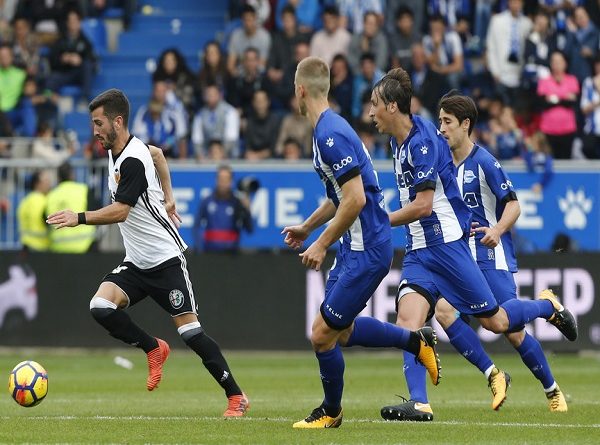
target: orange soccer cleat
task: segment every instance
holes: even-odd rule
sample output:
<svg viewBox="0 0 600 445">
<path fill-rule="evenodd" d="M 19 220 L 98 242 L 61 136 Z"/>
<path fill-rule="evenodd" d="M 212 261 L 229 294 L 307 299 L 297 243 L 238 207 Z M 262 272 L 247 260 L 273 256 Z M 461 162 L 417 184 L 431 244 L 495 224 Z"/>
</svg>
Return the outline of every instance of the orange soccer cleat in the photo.
<svg viewBox="0 0 600 445">
<path fill-rule="evenodd" d="M 162 377 L 162 368 L 168 357 L 170 352 L 170 347 L 164 340 L 157 338 L 158 345 L 159 346 L 147 353 L 148 370 L 147 387 L 148 391 L 154 390 L 160 382 Z"/>
<path fill-rule="evenodd" d="M 250 407 L 249 399 L 247 397 L 244 393 L 237 395 L 235 395 L 228 397 L 228 406 L 226 410 L 223 414 L 224 417 L 240 417 L 244 416 Z"/>
</svg>

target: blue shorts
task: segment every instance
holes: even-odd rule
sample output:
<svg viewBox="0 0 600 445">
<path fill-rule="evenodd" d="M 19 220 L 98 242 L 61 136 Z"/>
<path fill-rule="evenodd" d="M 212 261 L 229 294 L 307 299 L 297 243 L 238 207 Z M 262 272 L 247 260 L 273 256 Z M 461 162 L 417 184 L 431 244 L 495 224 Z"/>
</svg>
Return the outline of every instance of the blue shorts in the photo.
<svg viewBox="0 0 600 445">
<path fill-rule="evenodd" d="M 328 277 L 325 289 L 325 297 L 320 309 L 322 315 L 327 325 L 333 329 L 342 330 L 350 326 L 358 314 L 365 308 L 367 303 L 383 279 L 389 272 L 393 257 L 393 247 L 391 241 L 363 251 L 353 251 L 348 249 L 340 248 Z"/>
<path fill-rule="evenodd" d="M 482 269 L 482 272 L 498 304 L 500 305 L 512 299 L 517 299 L 517 294 L 516 285 L 513 273 L 505 270 L 487 269 Z"/>
<path fill-rule="evenodd" d="M 440 297 L 444 298 L 461 313 L 478 316 L 489 316 L 498 311 L 498 305 L 490 288 L 477 264 L 473 259 L 468 244 L 462 239 L 452 242 L 414 250 L 407 253 L 404 259 L 400 286 L 399 291 L 404 287 L 410 287 L 427 298 L 430 303 L 434 305 Z"/>
</svg>

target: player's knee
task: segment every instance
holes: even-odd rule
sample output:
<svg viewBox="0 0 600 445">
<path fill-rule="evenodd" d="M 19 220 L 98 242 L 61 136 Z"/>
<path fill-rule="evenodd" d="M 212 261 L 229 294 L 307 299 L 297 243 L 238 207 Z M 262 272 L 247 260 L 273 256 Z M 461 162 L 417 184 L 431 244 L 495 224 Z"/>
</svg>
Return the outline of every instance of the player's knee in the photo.
<svg viewBox="0 0 600 445">
<path fill-rule="evenodd" d="M 183 325 L 177 328 L 179 334 L 184 342 L 189 345 L 192 340 L 198 336 L 204 334 L 201 324 L 197 321 L 191 322 Z"/>
<path fill-rule="evenodd" d="M 435 312 L 435 317 L 436 319 L 444 329 L 446 329 L 453 324 L 456 319 L 456 310 L 450 306 L 437 306 Z"/>
<path fill-rule="evenodd" d="M 525 337 L 525 330 L 521 330 L 516 332 L 505 333 L 505 335 L 508 340 L 514 348 L 518 348 L 522 343 Z"/>
<path fill-rule="evenodd" d="M 420 318 L 413 315 L 409 314 L 404 311 L 400 311 L 397 316 L 396 325 L 405 328 L 405 329 L 416 330 L 422 327 L 426 320 Z"/>
<path fill-rule="evenodd" d="M 90 301 L 90 312 L 93 317 L 98 321 L 107 317 L 114 312 L 117 308 L 116 304 L 108 300 L 98 296 L 94 296 Z"/>
<path fill-rule="evenodd" d="M 484 317 L 480 318 L 480 322 L 483 327 L 488 330 L 497 334 L 502 334 L 508 329 L 508 325 L 500 318 L 495 316 L 493 317 Z"/>
</svg>

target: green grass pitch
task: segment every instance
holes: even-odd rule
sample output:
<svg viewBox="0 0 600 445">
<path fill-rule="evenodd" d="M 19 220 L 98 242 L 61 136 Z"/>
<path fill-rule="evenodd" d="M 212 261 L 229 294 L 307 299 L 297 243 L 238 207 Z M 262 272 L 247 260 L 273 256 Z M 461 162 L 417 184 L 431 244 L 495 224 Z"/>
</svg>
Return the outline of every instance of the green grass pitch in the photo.
<svg viewBox="0 0 600 445">
<path fill-rule="evenodd" d="M 134 348 L 121 350 L 0 350 L 0 367 L 8 380 L 9 371 L 21 360 L 30 359 L 40 362 L 49 373 L 49 394 L 42 404 L 32 408 L 19 407 L 6 392 L 0 399 L 0 443 L 141 443 L 252 444 L 434 444 L 600 444 L 600 356 L 550 355 L 549 359 L 555 376 L 569 399 L 569 413 L 550 413 L 540 385 L 529 373 L 516 354 L 495 356 L 497 366 L 510 372 L 513 378 L 507 401 L 498 413 L 490 409 L 491 397 L 484 377 L 456 353 L 442 354 L 442 379 L 438 388 L 429 387 L 435 420 L 428 423 L 384 422 L 379 415 L 380 406 L 400 401 L 394 394 L 407 395 L 403 377 L 401 353 L 352 351 L 346 353 L 346 386 L 343 403 L 345 414 L 342 428 L 329 430 L 292 430 L 291 423 L 304 417 L 321 401 L 322 393 L 316 360 L 310 352 L 300 353 L 225 352 L 235 376 L 250 398 L 251 408 L 246 418 L 226 420 L 221 417 L 226 405 L 224 395 L 192 352 L 175 350 L 167 363 L 160 388 L 149 394 L 145 388 L 146 370 L 145 355 Z M 117 354 L 134 362 L 133 371 L 118 367 L 112 361 Z"/>
</svg>

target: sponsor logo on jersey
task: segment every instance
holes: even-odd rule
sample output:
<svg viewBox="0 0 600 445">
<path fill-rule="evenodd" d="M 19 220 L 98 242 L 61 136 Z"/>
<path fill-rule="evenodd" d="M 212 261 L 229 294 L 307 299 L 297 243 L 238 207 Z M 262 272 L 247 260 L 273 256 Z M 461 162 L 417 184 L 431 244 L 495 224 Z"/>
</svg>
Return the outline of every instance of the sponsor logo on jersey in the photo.
<svg viewBox="0 0 600 445">
<path fill-rule="evenodd" d="M 173 289 L 169 294 L 169 299 L 170 303 L 174 309 L 178 309 L 182 307 L 184 302 L 184 296 L 182 292 L 178 289 Z"/>
<path fill-rule="evenodd" d="M 338 171 L 344 167 L 349 164 L 353 161 L 353 158 L 350 156 L 347 157 L 342 159 L 336 163 L 333 164 L 333 169 L 336 171 Z"/>
</svg>

